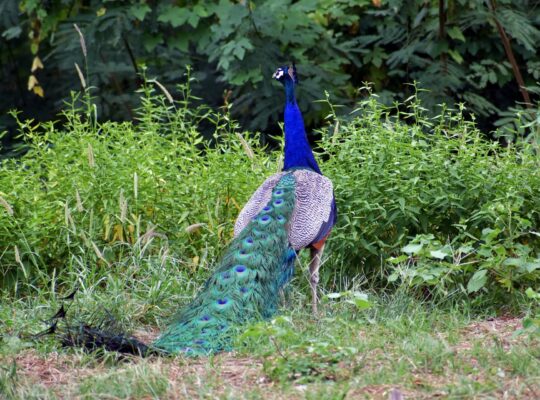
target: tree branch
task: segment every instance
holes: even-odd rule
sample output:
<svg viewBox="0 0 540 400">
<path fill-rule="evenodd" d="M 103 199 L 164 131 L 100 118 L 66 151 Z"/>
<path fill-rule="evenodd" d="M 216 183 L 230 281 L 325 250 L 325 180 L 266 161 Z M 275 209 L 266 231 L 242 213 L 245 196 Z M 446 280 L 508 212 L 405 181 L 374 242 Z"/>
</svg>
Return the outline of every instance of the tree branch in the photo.
<svg viewBox="0 0 540 400">
<path fill-rule="evenodd" d="M 498 30 L 500 36 L 508 59 L 512 67 L 514 75 L 527 108 L 532 108 L 532 103 L 529 94 L 525 88 L 525 84 L 518 65 L 516 60 L 508 37 L 502 25 L 498 20 L 495 13 L 496 9 L 496 5 L 495 0 L 490 0 L 489 5 L 492 16 Z"/>
<path fill-rule="evenodd" d="M 438 35 L 441 42 L 445 39 L 446 33 L 445 28 L 446 20 L 447 20 L 445 8 L 445 0 L 439 0 L 439 31 Z M 443 71 L 446 75 L 447 71 L 447 52 L 441 52 L 440 57 L 440 61 L 443 68 Z"/>
</svg>

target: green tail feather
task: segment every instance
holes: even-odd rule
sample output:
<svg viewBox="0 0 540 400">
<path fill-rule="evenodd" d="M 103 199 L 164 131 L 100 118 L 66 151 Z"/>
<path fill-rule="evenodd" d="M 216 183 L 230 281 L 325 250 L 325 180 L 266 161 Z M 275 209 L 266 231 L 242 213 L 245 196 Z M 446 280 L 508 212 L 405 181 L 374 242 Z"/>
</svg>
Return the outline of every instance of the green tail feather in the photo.
<svg viewBox="0 0 540 400">
<path fill-rule="evenodd" d="M 283 176 L 273 191 L 271 200 L 232 243 L 220 264 L 193 302 L 186 306 L 156 341 L 152 344 L 153 348 L 170 353 L 184 353 L 192 355 L 202 355 L 231 349 L 232 336 L 239 325 L 251 320 L 271 317 L 278 309 L 279 291 L 292 276 L 294 261 L 294 254 L 289 247 L 286 224 L 291 217 L 295 203 L 295 180 L 292 174 Z"/>
</svg>

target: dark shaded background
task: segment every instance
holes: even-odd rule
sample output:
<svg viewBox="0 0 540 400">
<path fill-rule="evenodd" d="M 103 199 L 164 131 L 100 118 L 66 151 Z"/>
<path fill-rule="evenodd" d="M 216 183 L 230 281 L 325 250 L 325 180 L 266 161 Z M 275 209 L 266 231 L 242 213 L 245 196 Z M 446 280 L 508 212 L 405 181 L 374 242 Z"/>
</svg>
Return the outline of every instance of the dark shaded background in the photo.
<svg viewBox="0 0 540 400">
<path fill-rule="evenodd" d="M 276 134 L 283 96 L 269 77 L 276 66 L 296 60 L 300 75 L 299 100 L 309 128 L 321 127 L 329 111 L 323 100 L 327 91 L 332 102 L 345 106 L 338 112 L 344 115 L 353 108 L 363 82 L 371 82 L 383 103 L 402 101 L 414 92 L 413 82 L 430 91 L 420 93 L 425 108 L 434 115 L 440 112 L 439 104 L 465 102 L 469 111 L 475 113 L 481 128 L 487 133 L 502 125 L 510 135 L 519 134 L 511 122 L 516 109 L 524 109 L 525 94 L 533 104 L 537 97 L 540 72 L 539 42 L 540 10 L 538 1 L 476 1 L 454 0 L 418 1 L 343 0 L 184 1 L 6 0 L 0 2 L 0 129 L 9 131 L 3 139 L 3 152 L 14 152 L 15 123 L 8 110 L 21 110 L 20 119 L 61 120 L 59 113 L 72 92 L 82 88 L 74 63 L 82 69 L 94 95 L 100 119 L 130 120 L 139 104 L 137 90 L 140 86 L 142 66 L 147 66 L 147 78 L 156 78 L 177 98 L 176 85 L 185 81 L 186 65 L 192 65 L 193 94 L 214 108 L 231 102 L 233 115 L 247 129 Z M 84 35 L 87 53 L 84 57 L 75 23 Z M 524 118 L 535 119 L 534 107 Z M 38 81 L 29 91 L 29 83 L 34 77 Z M 32 71 L 37 59 L 43 66 Z M 528 89 L 519 89 L 520 78 Z"/>
</svg>

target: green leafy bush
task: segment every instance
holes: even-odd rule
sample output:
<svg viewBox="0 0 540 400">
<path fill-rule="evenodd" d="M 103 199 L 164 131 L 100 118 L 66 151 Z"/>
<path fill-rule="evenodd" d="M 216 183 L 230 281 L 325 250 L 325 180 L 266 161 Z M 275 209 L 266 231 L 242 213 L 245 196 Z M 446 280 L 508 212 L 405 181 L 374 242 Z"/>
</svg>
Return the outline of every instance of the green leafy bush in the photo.
<svg viewBox="0 0 540 400">
<path fill-rule="evenodd" d="M 456 289 L 472 294 L 485 287 L 509 290 L 538 281 L 540 268 L 538 227 L 540 222 L 540 175 L 538 171 L 539 159 L 533 146 L 525 145 L 519 148 L 486 141 L 474 125 L 464 119 L 464 108 L 455 112 L 442 107 L 438 116 L 428 119 L 416 98 L 396 109 L 382 107 L 373 96 L 368 96 L 355 111 L 362 115 L 335 131 L 333 136 L 325 138 L 322 145 L 328 157 L 323 169 L 334 179 L 341 221 L 333 235 L 332 246 L 334 252 L 343 255 L 348 265 L 362 266 L 365 274 L 374 276 L 383 265 L 382 276 L 390 275 L 390 281 L 402 281 L 416 288 L 434 287 L 444 296 Z"/>
<path fill-rule="evenodd" d="M 4 207 L 0 212 L 0 242 L 5 250 L 0 257 L 4 275 L 16 272 L 17 278 L 30 278 L 38 270 L 51 272 L 73 262 L 99 264 L 106 268 L 114 268 L 115 263 L 136 251 L 163 255 L 171 250 L 193 270 L 203 263 L 205 258 L 213 259 L 231 238 L 233 218 L 262 178 L 278 166 L 253 141 L 235 132 L 236 126 L 227 116 L 210 112 L 206 107 L 192 108 L 186 100 L 171 105 L 164 99 L 152 97 L 154 89 L 145 86 L 137 124 L 108 122 L 99 125 L 94 122 L 92 106 L 85 99 L 80 109 L 76 100 L 64 115 L 69 123 L 62 129 L 56 129 L 53 123 L 40 124 L 19 121 L 21 132 L 29 150 L 22 158 L 4 160 L 0 172 L 0 193 Z M 213 124 L 218 147 L 211 147 L 202 137 L 197 127 L 202 123 Z M 186 84 L 181 90 L 187 100 L 189 88 Z"/>
<path fill-rule="evenodd" d="M 172 257 L 177 260 L 175 267 L 201 280 L 232 236 L 232 225 L 240 208 L 265 177 L 279 170 L 281 151 L 266 152 L 257 140 L 239 132 L 229 115 L 191 104 L 189 82 L 180 87 L 181 101 L 171 103 L 167 98 L 157 95 L 150 84 L 144 85 L 137 123 L 96 122 L 90 98 L 75 101 L 65 113 L 66 126 L 18 121 L 29 150 L 22 158 L 3 161 L 0 171 L 0 246 L 3 250 L 0 256 L 5 285 L 27 282 L 37 285 L 47 285 L 49 276 L 61 277 L 65 265 L 92 266 L 98 277 L 112 268 L 132 268 L 142 252 L 162 264 Z M 419 294 L 446 295 L 460 290 L 465 294 L 499 294 L 536 285 L 540 282 L 539 242 L 540 178 L 537 155 L 529 144 L 503 147 L 483 139 L 481 132 L 463 118 L 464 110 L 452 111 L 442 107 L 437 118 L 426 117 L 417 98 L 392 108 L 381 105 L 369 91 L 348 123 L 335 118 L 333 129 L 325 131 L 317 153 L 323 170 L 334 182 L 340 219 L 331 237 L 323 273 L 325 278 L 342 274 L 367 276 L 375 289 L 400 284 Z M 202 138 L 200 126 L 212 126 L 214 132 L 212 144 Z"/>
</svg>

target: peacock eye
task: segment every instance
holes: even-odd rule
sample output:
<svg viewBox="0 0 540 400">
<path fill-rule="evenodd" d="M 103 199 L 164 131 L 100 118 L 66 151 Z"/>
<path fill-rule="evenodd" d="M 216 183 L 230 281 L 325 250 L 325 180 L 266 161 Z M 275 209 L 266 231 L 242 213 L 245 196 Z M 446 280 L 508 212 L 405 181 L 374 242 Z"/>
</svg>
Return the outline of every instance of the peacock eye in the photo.
<svg viewBox="0 0 540 400">
<path fill-rule="evenodd" d="M 286 72 L 287 72 L 286 68 L 282 67 L 279 67 L 272 76 L 274 79 L 281 80 L 281 79 Z"/>
<path fill-rule="evenodd" d="M 242 273 L 247 270 L 246 266 L 242 265 L 238 265 L 235 267 L 235 271 L 238 273 Z"/>
</svg>

